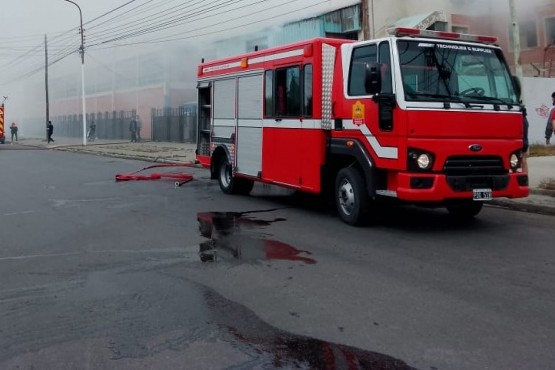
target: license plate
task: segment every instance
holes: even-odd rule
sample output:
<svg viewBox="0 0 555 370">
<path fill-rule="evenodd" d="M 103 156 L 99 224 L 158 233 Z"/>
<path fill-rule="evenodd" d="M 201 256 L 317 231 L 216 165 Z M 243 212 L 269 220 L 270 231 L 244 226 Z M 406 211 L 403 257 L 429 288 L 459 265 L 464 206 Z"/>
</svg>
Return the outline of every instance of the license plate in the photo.
<svg viewBox="0 0 555 370">
<path fill-rule="evenodd" d="M 490 189 L 473 189 L 473 200 L 476 201 L 487 201 L 492 200 L 492 190 Z"/>
</svg>

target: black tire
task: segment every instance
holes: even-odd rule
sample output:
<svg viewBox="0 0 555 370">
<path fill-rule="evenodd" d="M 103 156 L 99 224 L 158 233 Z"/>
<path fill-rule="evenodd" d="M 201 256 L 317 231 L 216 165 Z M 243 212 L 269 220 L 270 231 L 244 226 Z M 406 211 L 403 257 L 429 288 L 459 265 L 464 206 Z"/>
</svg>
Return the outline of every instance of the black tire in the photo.
<svg viewBox="0 0 555 370">
<path fill-rule="evenodd" d="M 247 179 L 243 178 L 235 178 L 235 194 L 248 195 L 252 190 L 254 186 L 254 181 L 252 180 Z"/>
<path fill-rule="evenodd" d="M 219 161 L 216 169 L 217 173 L 217 177 L 220 188 L 223 193 L 228 194 L 234 194 L 234 179 L 232 173 L 232 168 L 227 156 L 223 156 Z"/>
<path fill-rule="evenodd" d="M 462 201 L 453 203 L 447 205 L 447 209 L 451 216 L 462 220 L 467 219 L 471 219 L 480 213 L 483 207 L 483 202 L 468 200 Z"/>
<path fill-rule="evenodd" d="M 242 178 L 237 178 L 233 176 L 232 172 L 232 168 L 227 156 L 223 156 L 220 160 L 216 169 L 217 173 L 217 177 L 220 188 L 225 194 L 239 194 L 246 195 L 250 193 L 254 185 L 254 181 Z"/>
<path fill-rule="evenodd" d="M 369 197 L 366 188 L 364 179 L 361 172 L 356 168 L 350 167 L 341 169 L 336 176 L 335 187 L 335 201 L 339 215 L 344 222 L 351 225 L 359 225 L 363 223 L 368 209 Z"/>
</svg>

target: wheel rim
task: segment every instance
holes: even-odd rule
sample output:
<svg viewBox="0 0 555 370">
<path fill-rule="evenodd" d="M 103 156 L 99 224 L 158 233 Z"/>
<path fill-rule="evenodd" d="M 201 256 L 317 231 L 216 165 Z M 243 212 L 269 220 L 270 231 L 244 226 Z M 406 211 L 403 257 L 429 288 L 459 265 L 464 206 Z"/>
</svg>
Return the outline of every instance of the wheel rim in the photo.
<svg viewBox="0 0 555 370">
<path fill-rule="evenodd" d="M 338 189 L 338 198 L 341 209 L 346 215 L 351 215 L 354 209 L 355 205 L 355 198 L 354 189 L 351 183 L 347 179 L 343 179 Z"/>
<path fill-rule="evenodd" d="M 224 162 L 220 167 L 220 178 L 222 185 L 226 188 L 230 187 L 231 179 L 231 167 L 228 163 Z"/>
</svg>

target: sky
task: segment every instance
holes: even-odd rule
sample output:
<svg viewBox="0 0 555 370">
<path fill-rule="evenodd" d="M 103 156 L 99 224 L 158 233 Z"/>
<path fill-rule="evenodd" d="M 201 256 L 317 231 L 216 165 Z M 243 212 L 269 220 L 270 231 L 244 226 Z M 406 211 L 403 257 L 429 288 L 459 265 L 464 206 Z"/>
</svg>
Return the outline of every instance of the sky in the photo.
<svg viewBox="0 0 555 370">
<path fill-rule="evenodd" d="M 108 23 L 112 25 L 118 24 L 118 18 L 130 21 L 139 19 L 143 16 L 153 16 L 166 9 L 170 12 L 158 16 L 157 21 L 163 21 L 171 16 L 171 10 L 175 14 L 188 12 L 223 13 L 209 19 L 210 24 L 218 24 L 231 18 L 239 17 L 241 22 L 229 22 L 228 25 L 238 25 L 248 23 L 248 21 L 263 21 L 258 24 L 281 23 L 328 11 L 360 2 L 356 0 L 173 0 L 75 0 L 82 10 L 85 34 L 89 31 L 86 23 L 117 8 L 121 8 L 93 23 L 92 29 L 100 27 L 97 23 L 112 18 Z M 74 29 L 77 35 L 79 24 L 79 12 L 77 7 L 66 0 L 1 0 L 2 5 L 0 15 L 0 39 L 10 44 L 18 40 L 20 44 L 27 45 L 30 39 L 40 38 L 45 34 L 54 35 Z M 124 13 L 136 8 L 134 17 Z M 177 26 L 173 31 L 181 29 Z"/>
<path fill-rule="evenodd" d="M 144 53 L 144 49 L 180 47 L 187 45 L 201 48 L 212 40 L 305 18 L 357 3 L 359 0 L 74 0 L 82 10 L 85 40 L 85 52 L 86 67 L 89 71 L 96 66 L 109 65 L 111 59 L 107 52 L 120 56 Z M 44 68 L 45 60 L 44 39 L 47 34 L 48 47 L 49 74 L 52 80 L 59 74 L 75 69 L 79 70 L 80 62 L 78 51 L 80 43 L 79 28 L 79 11 L 77 6 L 65 0 L 1 0 L 0 17 L 0 96 L 8 96 L 13 108 L 25 109 L 24 96 L 44 94 L 44 91 L 29 91 L 29 86 L 38 86 L 44 79 Z M 15 109 L 11 109 L 6 112 L 7 118 Z"/>
<path fill-rule="evenodd" d="M 74 0 L 82 9 L 85 37 L 87 80 L 95 79 L 90 74 L 96 67 L 109 68 L 113 55 L 121 56 L 143 54 L 145 49 L 184 47 L 203 48 L 211 41 L 220 38 L 226 39 L 238 33 L 254 32 L 258 29 L 297 20 L 357 3 L 361 0 Z M 80 61 L 78 50 L 80 44 L 79 31 L 79 12 L 76 6 L 66 0 L 0 0 L 1 7 L 0 16 L 0 97 L 9 96 L 10 104 L 24 110 L 26 102 L 20 97 L 44 93 L 44 91 L 30 91 L 29 86 L 44 84 L 44 36 L 48 37 L 49 74 L 53 81 L 57 75 L 79 71 Z M 506 9 L 508 0 L 494 0 L 500 4 L 500 9 Z M 467 1 L 473 5 L 477 1 L 459 0 L 450 0 L 463 4 Z M 15 111 L 11 107 L 7 115 Z M 190 65 L 196 65 L 197 59 Z"/>
</svg>

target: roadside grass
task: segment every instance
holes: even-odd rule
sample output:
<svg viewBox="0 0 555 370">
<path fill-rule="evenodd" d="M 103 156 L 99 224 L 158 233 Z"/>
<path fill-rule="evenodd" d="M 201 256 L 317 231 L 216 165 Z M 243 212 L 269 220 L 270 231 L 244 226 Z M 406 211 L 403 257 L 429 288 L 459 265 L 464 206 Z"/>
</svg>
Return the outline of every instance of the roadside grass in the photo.
<svg viewBox="0 0 555 370">
<path fill-rule="evenodd" d="M 534 144 L 529 147 L 528 157 L 552 156 L 555 156 L 555 145 L 546 145 Z M 538 188 L 553 191 L 555 191 L 555 178 L 545 178 L 539 183 Z"/>
<path fill-rule="evenodd" d="M 538 187 L 542 189 L 551 190 L 555 191 L 555 178 L 546 178 L 542 180 L 538 186 Z"/>
<path fill-rule="evenodd" d="M 549 156 L 554 156 L 555 154 L 555 145 L 551 145 L 547 146 L 547 145 L 534 144 L 529 147 L 528 157 Z"/>
</svg>

